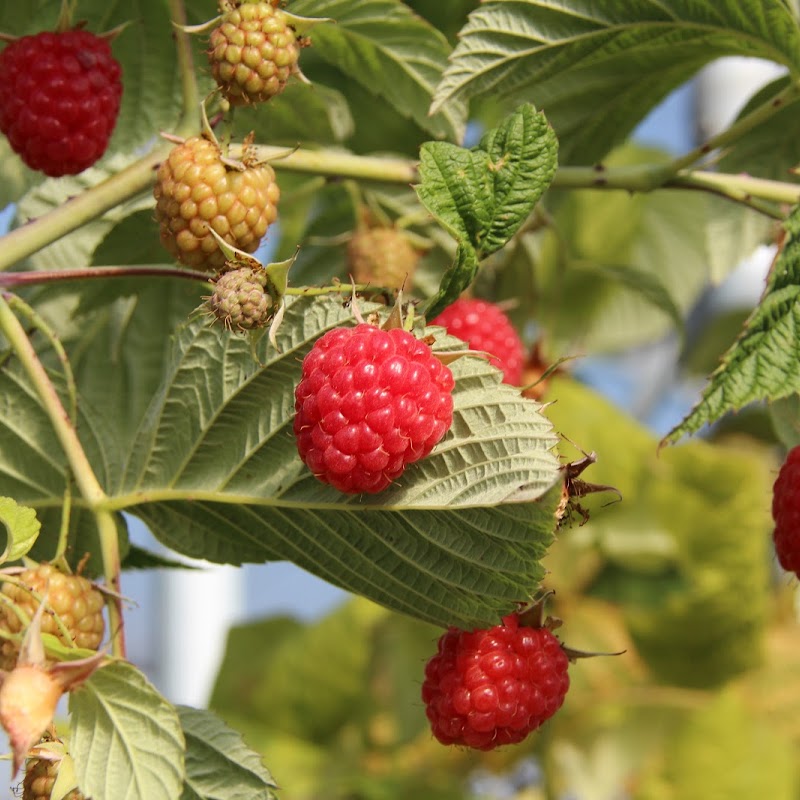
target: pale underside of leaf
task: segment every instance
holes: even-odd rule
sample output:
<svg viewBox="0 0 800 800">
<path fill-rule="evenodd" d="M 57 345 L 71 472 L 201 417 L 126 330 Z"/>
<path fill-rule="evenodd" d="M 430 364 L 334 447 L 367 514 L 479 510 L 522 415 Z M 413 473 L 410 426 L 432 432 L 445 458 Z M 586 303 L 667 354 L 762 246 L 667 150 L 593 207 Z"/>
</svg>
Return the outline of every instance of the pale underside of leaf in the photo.
<svg viewBox="0 0 800 800">
<path fill-rule="evenodd" d="M 121 661 L 99 669 L 80 689 L 70 694 L 71 730 L 71 752 L 75 761 L 78 784 L 87 797 L 113 797 L 117 800 L 173 800 L 180 796 L 184 780 L 183 765 L 185 744 L 176 710 L 162 698 L 134 666 Z"/>
</svg>

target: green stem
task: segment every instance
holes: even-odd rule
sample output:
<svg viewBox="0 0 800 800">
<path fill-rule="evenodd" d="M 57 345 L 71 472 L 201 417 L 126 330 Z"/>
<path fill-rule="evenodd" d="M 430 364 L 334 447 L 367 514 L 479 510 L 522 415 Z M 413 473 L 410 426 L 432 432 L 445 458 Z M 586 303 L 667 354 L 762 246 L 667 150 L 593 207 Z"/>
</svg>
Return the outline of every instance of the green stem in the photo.
<svg viewBox="0 0 800 800">
<path fill-rule="evenodd" d="M 674 175 L 662 165 L 643 165 L 635 168 L 628 167 L 599 169 L 588 167 L 560 167 L 552 183 L 553 188 L 572 189 L 624 190 L 630 192 L 647 192 L 659 189 L 691 189 L 704 190 L 776 217 L 776 211 L 765 206 L 761 202 L 792 205 L 800 201 L 800 184 L 755 178 L 745 174 L 716 173 L 698 170 L 682 170 Z"/>
<path fill-rule="evenodd" d="M 782 220 L 786 217 L 777 207 L 768 204 L 793 205 L 800 203 L 800 185 L 791 183 L 758 178 L 742 174 L 733 174 L 699 171 L 682 171 L 668 182 L 667 188 L 683 188 L 704 190 L 750 207 L 776 219 Z"/>
<path fill-rule="evenodd" d="M 115 519 L 112 513 L 104 510 L 94 509 L 94 514 L 98 530 L 102 557 L 105 582 L 111 592 L 110 601 L 107 605 L 109 617 L 109 628 L 112 644 L 112 652 L 117 658 L 125 659 L 126 655 L 122 593 L 121 592 L 121 560 L 118 533 Z"/>
<path fill-rule="evenodd" d="M 184 0 L 168 0 L 169 11 L 172 24 L 181 82 L 183 103 L 183 112 L 185 120 L 195 119 L 195 127 L 199 127 L 200 101 L 190 35 L 183 29 L 187 24 Z"/>
<path fill-rule="evenodd" d="M 115 593 L 115 599 L 109 606 L 109 618 L 112 625 L 114 654 L 124 658 L 125 648 L 122 627 L 122 608 L 119 596 L 119 578 L 120 566 L 119 545 L 114 517 L 109 511 L 101 507 L 108 499 L 96 477 L 78 437 L 58 394 L 25 331 L 6 300 L 0 294 L 0 330 L 6 338 L 32 384 L 41 402 L 66 456 L 76 483 L 83 499 L 95 515 L 100 535 L 105 578 Z"/>
<path fill-rule="evenodd" d="M 768 120 L 786 106 L 800 99 L 800 82 L 794 81 L 783 90 L 767 101 L 733 123 L 725 129 L 688 153 L 672 162 L 672 170 L 676 173 L 694 164 L 712 152 L 734 144 L 746 133 Z"/>
<path fill-rule="evenodd" d="M 361 156 L 350 153 L 333 150 L 312 150 L 299 148 L 292 150 L 275 146 L 260 145 L 253 147 L 259 161 L 267 161 L 277 169 L 333 177 L 383 182 L 389 183 L 412 184 L 418 182 L 417 162 L 409 159 L 368 156 Z M 231 146 L 231 157 L 242 158 L 242 146 Z"/>
<path fill-rule="evenodd" d="M 319 296 L 334 293 L 344 293 L 349 294 L 353 292 L 376 291 L 380 291 L 382 287 L 378 287 L 367 284 L 339 284 L 321 287 L 309 287 L 287 288 L 285 294 L 289 295 L 304 296 Z"/>
</svg>

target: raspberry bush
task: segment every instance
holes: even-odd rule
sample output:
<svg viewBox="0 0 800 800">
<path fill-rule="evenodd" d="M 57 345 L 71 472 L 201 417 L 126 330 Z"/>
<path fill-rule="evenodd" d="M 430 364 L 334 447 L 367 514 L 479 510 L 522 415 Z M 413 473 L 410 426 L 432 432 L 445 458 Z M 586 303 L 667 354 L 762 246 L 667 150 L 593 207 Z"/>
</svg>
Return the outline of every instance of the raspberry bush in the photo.
<svg viewBox="0 0 800 800">
<path fill-rule="evenodd" d="M 93 0 L 49 0 L 28 14 L 0 4 L 0 196 L 11 223 L 0 248 L 0 602 L 0 719 L 12 748 L 10 786 L 31 797 L 272 798 L 545 796 L 791 797 L 797 784 L 797 465 L 800 365 L 796 343 L 800 266 L 796 125 L 800 96 L 800 24 L 786 0 L 588 4 L 579 0 L 369 0 L 139 0 L 135 8 Z M 130 543 L 133 518 L 175 554 L 229 564 L 289 561 L 351 594 L 350 600 L 317 622 L 273 618 L 233 629 L 208 709 L 177 705 L 151 684 L 126 640 L 126 621 L 143 612 L 126 601 L 126 570 L 170 567 L 174 560 Z M 784 71 L 750 98 L 728 126 L 681 152 L 655 152 L 631 135 L 655 106 L 719 55 L 767 58 Z M 771 248 L 773 261 L 756 307 L 704 324 L 704 298 L 758 246 Z M 625 377 L 638 396 L 623 409 L 589 385 L 598 374 L 606 389 L 633 362 Z M 563 632 L 516 617 L 550 593 Z M 566 668 L 566 659 L 581 652 L 617 653 Z M 667 405 L 688 386 L 695 402 L 676 412 Z"/>
</svg>

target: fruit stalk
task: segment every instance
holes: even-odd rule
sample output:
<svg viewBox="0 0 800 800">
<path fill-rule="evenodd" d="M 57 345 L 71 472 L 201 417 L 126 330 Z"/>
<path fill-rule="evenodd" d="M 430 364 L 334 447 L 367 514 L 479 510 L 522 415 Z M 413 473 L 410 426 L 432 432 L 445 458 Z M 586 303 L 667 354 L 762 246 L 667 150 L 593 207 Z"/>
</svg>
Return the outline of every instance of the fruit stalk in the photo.
<svg viewBox="0 0 800 800">
<path fill-rule="evenodd" d="M 124 659 L 125 649 L 122 622 L 122 611 L 119 593 L 120 555 L 115 522 L 111 512 L 98 507 L 108 498 L 96 477 L 75 430 L 57 392 L 26 333 L 5 298 L 0 293 L 0 330 L 7 339 L 31 382 L 45 410 L 67 458 L 77 486 L 85 502 L 93 511 L 99 529 L 105 577 L 110 589 L 115 593 L 114 601 L 109 605 L 109 620 L 112 633 L 112 647 L 115 655 Z"/>
</svg>

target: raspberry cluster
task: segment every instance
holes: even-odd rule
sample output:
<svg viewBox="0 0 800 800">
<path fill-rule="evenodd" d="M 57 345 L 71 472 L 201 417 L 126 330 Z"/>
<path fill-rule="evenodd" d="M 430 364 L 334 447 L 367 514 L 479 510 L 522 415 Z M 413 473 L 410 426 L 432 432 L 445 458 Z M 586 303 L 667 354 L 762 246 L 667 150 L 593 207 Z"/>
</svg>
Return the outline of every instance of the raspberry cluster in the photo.
<svg viewBox="0 0 800 800">
<path fill-rule="evenodd" d="M 192 137 L 175 147 L 159 167 L 154 192 L 156 203 L 156 218 L 159 224 L 162 245 L 179 261 L 190 267 L 215 271 L 224 267 L 225 258 L 210 228 L 231 245 L 247 253 L 255 252 L 268 227 L 277 219 L 277 205 L 280 194 L 273 169 L 267 164 L 232 166 L 224 161 L 218 144 L 202 137 Z"/>
<path fill-rule="evenodd" d="M 362 323 L 350 328 L 334 328 L 320 337 L 303 361 L 301 380 L 296 389 L 294 430 L 300 457 L 316 477 L 345 493 L 377 493 L 388 487 L 409 465 L 427 456 L 452 425 L 454 380 L 450 370 L 435 357 L 428 344 L 402 329 L 384 330 L 368 323 Z"/>
<path fill-rule="evenodd" d="M 786 571 L 793 572 L 800 577 L 800 446 L 795 446 L 788 454 L 779 472 L 773 488 L 772 513 L 775 524 L 773 536 L 776 553 L 780 564 Z"/>
<path fill-rule="evenodd" d="M 0 130 L 7 136 L 11 147 L 29 167 L 54 177 L 80 173 L 94 163 L 105 153 L 118 116 L 122 94 L 121 67 L 113 57 L 107 39 L 84 30 L 71 30 L 62 32 L 45 32 L 13 40 L 0 54 Z"/>
<path fill-rule="evenodd" d="M 298 38 L 285 13 L 271 2 L 246 1 L 223 13 L 220 23 L 210 34 L 208 53 L 212 74 L 222 93 L 232 105 L 265 102 L 283 91 L 290 77 L 297 72 L 300 48 Z"/>
<path fill-rule="evenodd" d="M 503 371 L 505 382 L 515 386 L 520 384 L 525 357 L 524 346 L 509 318 L 498 305 L 480 299 L 459 298 L 429 323 L 442 326 L 452 335 L 467 343 L 470 349 L 487 353 L 491 356 L 490 362 Z"/>
<path fill-rule="evenodd" d="M 557 638 L 545 627 L 536 628 L 521 625 L 517 614 L 503 617 L 502 624 L 486 629 L 467 631 L 451 628 L 438 641 L 438 652 L 426 664 L 422 696 L 434 736 L 444 745 L 461 745 L 482 750 L 490 750 L 502 745 L 519 743 L 558 711 L 569 688 L 568 658 Z"/>
<path fill-rule="evenodd" d="M 104 602 L 102 594 L 83 576 L 65 574 L 50 564 L 41 564 L 36 567 L 23 571 L 18 577 L 20 584 L 7 581 L 2 585 L 2 593 L 32 618 L 40 604 L 31 592 L 43 597 L 47 592 L 47 603 L 41 626 L 42 632 L 52 634 L 66 644 L 66 639 L 56 619 L 56 615 L 76 646 L 96 651 L 102 642 L 105 630 L 103 611 Z M 12 633 L 22 632 L 23 623 L 11 607 L 0 603 L 0 629 Z M 0 669 L 11 670 L 17 661 L 18 645 L 10 640 L 2 640 L 0 647 Z"/>
</svg>

